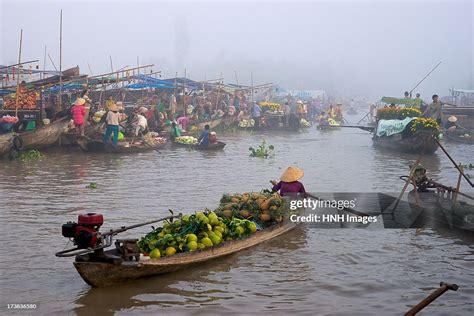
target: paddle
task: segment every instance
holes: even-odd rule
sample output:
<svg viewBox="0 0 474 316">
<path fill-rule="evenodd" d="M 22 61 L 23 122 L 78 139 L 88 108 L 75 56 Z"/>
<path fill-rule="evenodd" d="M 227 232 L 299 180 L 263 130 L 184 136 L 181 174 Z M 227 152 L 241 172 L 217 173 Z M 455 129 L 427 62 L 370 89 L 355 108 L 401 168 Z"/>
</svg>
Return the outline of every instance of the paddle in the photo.
<svg viewBox="0 0 474 316">
<path fill-rule="evenodd" d="M 406 313 L 405 312 L 405 316 L 413 316 L 415 315 L 424 308 L 443 294 L 449 290 L 457 291 L 459 287 L 455 284 L 451 284 L 442 282 L 440 282 L 440 287 L 432 293 L 426 298 L 412 308 Z"/>
<path fill-rule="evenodd" d="M 373 132 L 375 128 L 374 127 L 366 126 L 349 125 L 340 125 L 340 127 L 353 128 L 357 128 L 365 131 L 372 132 Z"/>
</svg>

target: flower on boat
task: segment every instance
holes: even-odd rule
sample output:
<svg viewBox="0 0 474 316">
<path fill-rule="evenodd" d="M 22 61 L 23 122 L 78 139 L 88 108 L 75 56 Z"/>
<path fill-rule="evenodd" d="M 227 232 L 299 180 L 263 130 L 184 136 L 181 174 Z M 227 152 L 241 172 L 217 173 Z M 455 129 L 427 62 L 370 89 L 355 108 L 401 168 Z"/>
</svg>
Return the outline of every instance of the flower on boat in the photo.
<svg viewBox="0 0 474 316">
<path fill-rule="evenodd" d="M 436 120 L 430 118 L 426 118 L 418 117 L 416 118 L 411 121 L 410 131 L 414 134 L 419 131 L 423 130 L 427 131 L 425 130 L 436 132 L 440 132 L 440 127 Z"/>
</svg>

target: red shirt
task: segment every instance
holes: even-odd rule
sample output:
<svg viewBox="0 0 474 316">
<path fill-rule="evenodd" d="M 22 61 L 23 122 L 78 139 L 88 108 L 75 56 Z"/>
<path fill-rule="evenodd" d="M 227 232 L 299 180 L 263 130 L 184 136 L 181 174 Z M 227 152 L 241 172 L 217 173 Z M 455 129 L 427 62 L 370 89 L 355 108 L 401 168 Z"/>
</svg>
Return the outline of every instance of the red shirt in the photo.
<svg viewBox="0 0 474 316">
<path fill-rule="evenodd" d="M 84 118 L 86 114 L 86 110 L 84 106 L 82 105 L 76 105 L 71 108 L 71 112 L 74 123 L 75 124 L 80 125 L 84 124 Z"/>
<path fill-rule="evenodd" d="M 306 195 L 305 189 L 302 183 L 298 181 L 290 182 L 286 182 L 280 181 L 279 183 L 273 186 L 272 191 L 276 191 L 280 190 L 280 195 L 283 196 L 292 196 L 294 197 L 299 193 L 304 196 Z"/>
</svg>

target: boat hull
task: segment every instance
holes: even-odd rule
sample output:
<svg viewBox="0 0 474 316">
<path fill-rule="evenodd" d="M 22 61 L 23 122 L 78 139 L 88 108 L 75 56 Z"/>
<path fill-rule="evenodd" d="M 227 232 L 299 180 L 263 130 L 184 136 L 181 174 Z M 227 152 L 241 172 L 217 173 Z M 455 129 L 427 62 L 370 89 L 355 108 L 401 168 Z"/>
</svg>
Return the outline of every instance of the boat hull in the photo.
<svg viewBox="0 0 474 316">
<path fill-rule="evenodd" d="M 171 143 L 175 146 L 179 147 L 188 148 L 199 150 L 204 150 L 208 151 L 217 150 L 222 150 L 226 145 L 226 144 L 222 142 L 218 142 L 210 144 L 206 147 L 201 147 L 197 145 L 191 144 L 186 144 L 175 142 Z"/>
<path fill-rule="evenodd" d="M 12 133 L 8 133 L 10 134 L 0 135 L 0 157 L 1 157 L 9 153 L 10 149 L 11 149 L 14 136 L 14 134 Z"/>
<path fill-rule="evenodd" d="M 120 154 L 131 154 L 144 152 L 148 152 L 153 150 L 157 150 L 166 144 L 154 145 L 143 145 L 137 146 L 135 145 L 127 146 L 119 144 L 116 147 L 111 144 L 105 144 L 100 140 L 94 140 L 89 138 L 85 136 L 77 136 L 76 140 L 79 146 L 82 150 L 86 152 L 97 153 Z"/>
<path fill-rule="evenodd" d="M 453 142 L 465 144 L 474 144 L 474 137 L 459 137 L 462 135 L 458 133 L 449 133 L 449 132 L 445 134 L 446 138 L 451 142 Z"/>
<path fill-rule="evenodd" d="M 64 131 L 68 124 L 68 121 L 65 117 L 48 125 L 37 129 L 33 131 L 24 132 L 18 135 L 22 139 L 23 146 L 22 150 L 42 149 L 50 147 L 58 144 L 61 135 Z"/>
<path fill-rule="evenodd" d="M 432 134 L 426 133 L 418 133 L 420 134 L 409 136 L 404 138 L 399 134 L 395 134 L 391 136 L 383 136 L 381 137 L 375 136 L 372 138 L 374 147 L 384 148 L 395 151 L 402 152 L 420 154 L 432 154 L 438 149 L 438 145 L 432 137 Z"/>
<path fill-rule="evenodd" d="M 223 257 L 254 246 L 279 236 L 295 228 L 297 224 L 290 222 L 285 222 L 260 231 L 244 239 L 231 241 L 226 242 L 218 246 L 192 252 L 183 253 L 157 260 L 143 260 L 139 262 L 127 262 L 120 264 L 116 264 L 100 262 L 82 262 L 78 261 L 74 262 L 74 266 L 86 283 L 94 287 L 106 287 L 142 278 L 169 273 L 184 269 L 196 264 Z"/>
</svg>

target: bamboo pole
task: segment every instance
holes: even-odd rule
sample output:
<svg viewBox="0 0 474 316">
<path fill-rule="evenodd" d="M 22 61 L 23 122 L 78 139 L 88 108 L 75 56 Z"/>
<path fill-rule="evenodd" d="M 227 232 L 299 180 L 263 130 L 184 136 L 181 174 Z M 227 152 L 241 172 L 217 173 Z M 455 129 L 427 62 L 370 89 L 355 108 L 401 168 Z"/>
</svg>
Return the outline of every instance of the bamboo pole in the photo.
<svg viewBox="0 0 474 316">
<path fill-rule="evenodd" d="M 55 70 L 58 71 L 58 70 L 55 64 L 54 63 L 54 62 L 50 55 L 48 53 L 48 58 L 49 58 Z"/>
<path fill-rule="evenodd" d="M 43 64 L 43 73 L 42 73 L 40 78 L 43 79 L 44 77 L 44 73 L 46 69 L 46 64 L 47 46 L 45 45 L 44 55 Z"/>
<path fill-rule="evenodd" d="M 5 69 L 12 68 L 10 67 L 16 66 L 32 63 L 40 61 L 38 60 L 33 60 L 31 61 L 23 62 L 15 64 L 8 65 L 6 66 L 0 67 L 0 70 Z"/>
<path fill-rule="evenodd" d="M 253 78 L 253 72 L 251 72 L 251 95 L 252 107 L 254 103 L 254 93 Z"/>
<path fill-rule="evenodd" d="M 62 106 L 62 84 L 63 86 L 62 80 L 63 76 L 62 69 L 62 10 L 61 8 L 60 15 L 60 49 L 59 60 L 60 58 L 59 65 L 60 76 L 59 89 L 59 110 L 61 110 Z"/>
<path fill-rule="evenodd" d="M 183 95 L 183 110 L 185 114 L 186 112 L 186 106 L 185 102 L 186 90 L 186 83 L 187 71 L 185 67 L 184 72 L 184 78 Z"/>
<path fill-rule="evenodd" d="M 109 55 L 110 61 L 111 72 L 114 72 L 113 67 L 112 57 L 113 56 Z"/>
<path fill-rule="evenodd" d="M 237 75 L 237 71 L 235 69 L 234 72 L 237 85 L 238 87 L 239 85 L 239 83 Z"/>
<path fill-rule="evenodd" d="M 456 191 L 455 191 L 453 200 L 455 204 L 457 201 L 458 195 L 458 191 L 459 193 L 462 177 L 462 173 L 459 173 L 458 178 L 457 184 L 456 187 Z M 463 171 L 463 166 L 461 165 L 459 166 L 461 171 Z"/>
<path fill-rule="evenodd" d="M 20 78 L 20 74 L 21 72 L 19 67 L 18 68 L 17 79 L 16 90 L 16 94 L 15 99 L 16 97 L 15 104 L 15 116 L 17 117 L 18 115 L 19 91 Z M 19 66 L 21 63 L 21 59 L 22 43 L 23 30 L 21 28 L 20 37 L 19 54 L 18 61 Z"/>
</svg>

